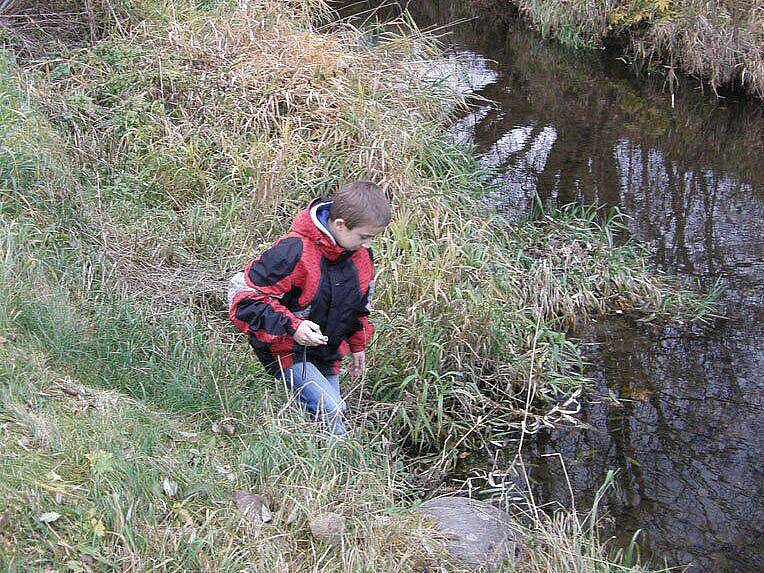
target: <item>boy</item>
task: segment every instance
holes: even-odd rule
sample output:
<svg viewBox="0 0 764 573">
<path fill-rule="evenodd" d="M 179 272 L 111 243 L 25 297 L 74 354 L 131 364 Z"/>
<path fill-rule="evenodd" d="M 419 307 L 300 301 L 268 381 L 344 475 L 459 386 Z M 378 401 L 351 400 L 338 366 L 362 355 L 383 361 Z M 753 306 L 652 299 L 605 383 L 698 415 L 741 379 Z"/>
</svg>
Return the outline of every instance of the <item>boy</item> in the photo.
<svg viewBox="0 0 764 573">
<path fill-rule="evenodd" d="M 391 218 L 390 205 L 382 190 L 370 181 L 359 181 L 343 186 L 332 199 L 316 199 L 296 217 L 291 230 L 232 279 L 228 295 L 230 318 L 236 327 L 245 332 L 260 361 L 271 374 L 283 379 L 302 405 L 316 417 L 328 421 L 335 434 L 342 435 L 346 431 L 340 415 L 347 408 L 340 395 L 339 376 L 342 360 L 348 353 L 352 354 L 350 373 L 355 379 L 365 370 L 365 348 L 374 330 L 369 320 L 374 284 L 373 260 L 370 248 L 371 241 L 384 230 Z"/>
</svg>

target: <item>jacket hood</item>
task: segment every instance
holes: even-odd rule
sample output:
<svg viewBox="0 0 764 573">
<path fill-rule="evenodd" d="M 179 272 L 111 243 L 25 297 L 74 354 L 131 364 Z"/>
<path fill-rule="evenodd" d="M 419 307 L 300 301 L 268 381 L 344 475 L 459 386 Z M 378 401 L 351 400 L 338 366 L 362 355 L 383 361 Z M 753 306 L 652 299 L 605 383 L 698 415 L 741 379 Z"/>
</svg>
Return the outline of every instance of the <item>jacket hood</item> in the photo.
<svg viewBox="0 0 764 573">
<path fill-rule="evenodd" d="M 319 212 L 330 207 L 333 202 L 331 199 L 319 198 L 312 201 L 307 208 L 301 211 L 296 217 L 292 226 L 292 231 L 296 233 L 318 245 L 325 257 L 331 260 L 336 260 L 346 251 L 337 243 L 329 230 L 324 224 L 319 217 Z"/>
</svg>

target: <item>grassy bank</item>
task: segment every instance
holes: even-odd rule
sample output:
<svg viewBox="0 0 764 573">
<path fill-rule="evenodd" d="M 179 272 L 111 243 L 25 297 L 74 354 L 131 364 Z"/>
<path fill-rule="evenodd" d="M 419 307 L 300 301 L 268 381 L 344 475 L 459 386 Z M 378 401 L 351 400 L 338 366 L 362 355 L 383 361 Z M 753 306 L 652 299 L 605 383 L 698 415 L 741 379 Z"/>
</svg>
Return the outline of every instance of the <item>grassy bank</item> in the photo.
<svg viewBox="0 0 764 573">
<path fill-rule="evenodd" d="M 708 311 L 706 304 L 651 273 L 637 247 L 614 244 L 615 220 L 602 224 L 589 212 L 574 209 L 512 227 L 504 226 L 481 201 L 488 180 L 469 151 L 449 143 L 440 135 L 449 110 L 463 101 L 431 72 L 439 67 L 436 47 L 420 36 L 389 35 L 370 46 L 362 33 L 336 24 L 320 2 L 134 2 L 60 3 L 82 16 L 64 42 L 53 42 L 46 24 L 5 29 L 0 68 L 0 331 L 1 377 L 0 562 L 8 570 L 201 570 L 413 570 L 441 560 L 441 549 L 426 525 L 404 509 L 420 497 L 402 460 L 422 452 L 437 453 L 446 465 L 464 447 L 504 438 L 526 413 L 531 424 L 557 420 L 554 407 L 582 383 L 579 346 L 565 334 L 589 315 L 610 311 L 635 312 L 644 317 L 696 316 Z M 394 222 L 376 247 L 380 263 L 377 338 L 369 355 L 370 376 L 348 394 L 358 437 L 338 444 L 299 418 L 228 325 L 224 305 L 225 279 L 290 225 L 292 215 L 311 198 L 357 176 L 382 181 L 396 206 Z M 556 531 L 569 531 L 578 551 L 571 556 L 593 571 L 604 551 L 583 530 L 528 520 L 541 535 L 527 571 L 568 570 L 564 551 L 555 557 L 558 569 L 541 565 L 555 550 Z M 270 494 L 278 512 L 275 526 L 262 529 L 242 520 L 231 499 L 237 488 Z M 351 521 L 341 548 L 322 545 L 307 534 L 306 520 L 325 509 L 341 513 Z M 296 507 L 296 522 L 285 524 Z"/>
<path fill-rule="evenodd" d="M 764 3 L 760 0 L 629 0 L 614 2 L 594 2 L 590 0 L 512 0 L 513 4 L 545 35 L 575 47 L 594 47 L 610 42 L 625 44 L 638 67 L 652 67 L 665 70 L 670 83 L 676 70 L 680 70 L 709 81 L 713 89 L 734 84 L 741 85 L 748 93 L 764 98 L 764 29 L 761 24 L 764 19 Z"/>
</svg>

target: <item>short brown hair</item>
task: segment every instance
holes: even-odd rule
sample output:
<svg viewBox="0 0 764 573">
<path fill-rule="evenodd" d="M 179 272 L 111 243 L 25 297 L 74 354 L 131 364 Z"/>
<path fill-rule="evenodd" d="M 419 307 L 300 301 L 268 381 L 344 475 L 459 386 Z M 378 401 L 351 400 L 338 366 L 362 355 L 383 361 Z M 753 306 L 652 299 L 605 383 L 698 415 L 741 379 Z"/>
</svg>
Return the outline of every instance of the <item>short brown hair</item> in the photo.
<svg viewBox="0 0 764 573">
<path fill-rule="evenodd" d="M 386 227 L 391 219 L 391 206 L 385 194 L 378 185 L 370 181 L 357 181 L 345 185 L 335 194 L 333 203 L 330 209 L 330 220 L 343 219 L 349 229 L 364 225 Z"/>
</svg>

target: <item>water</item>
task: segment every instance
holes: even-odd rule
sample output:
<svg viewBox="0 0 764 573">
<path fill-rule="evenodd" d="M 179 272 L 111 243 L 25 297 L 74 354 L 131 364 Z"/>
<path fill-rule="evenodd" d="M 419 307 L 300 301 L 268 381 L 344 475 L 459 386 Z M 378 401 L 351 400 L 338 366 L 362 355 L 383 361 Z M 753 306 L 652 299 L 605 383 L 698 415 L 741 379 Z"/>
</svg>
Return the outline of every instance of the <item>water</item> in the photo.
<svg viewBox="0 0 764 573">
<path fill-rule="evenodd" d="M 542 455 L 561 452 L 578 508 L 587 507 L 609 469 L 617 469 L 616 484 L 605 500 L 615 531 L 628 538 L 638 527 L 644 530 L 639 543 L 655 565 L 686 566 L 691 573 L 763 572 L 764 566 L 764 253 L 764 104 L 731 97 L 716 99 L 693 80 L 681 79 L 672 99 L 661 78 L 638 80 L 615 52 L 576 53 L 542 41 L 492 2 L 412 2 L 409 7 L 420 28 L 439 27 L 467 18 L 472 20 L 450 27 L 443 41 L 469 62 L 468 84 L 494 104 L 480 105 L 453 123 L 453 136 L 474 142 L 483 162 L 498 169 L 502 191 L 495 201 L 510 220 L 520 218 L 536 200 L 547 206 L 573 202 L 619 207 L 628 217 L 629 234 L 648 246 L 656 267 L 709 289 L 718 279 L 726 290 L 720 302 L 725 318 L 703 328 L 688 325 L 644 326 L 609 318 L 578 334 L 587 342 L 588 375 L 593 379 L 581 417 L 589 429 L 562 428 L 536 435 L 526 450 L 537 501 L 571 506 L 569 488 L 559 457 Z"/>
</svg>

